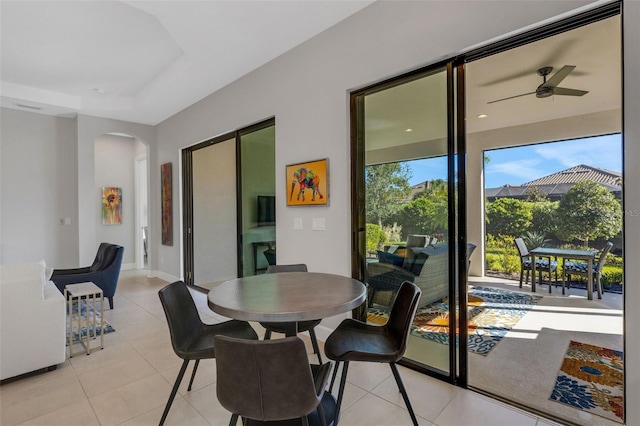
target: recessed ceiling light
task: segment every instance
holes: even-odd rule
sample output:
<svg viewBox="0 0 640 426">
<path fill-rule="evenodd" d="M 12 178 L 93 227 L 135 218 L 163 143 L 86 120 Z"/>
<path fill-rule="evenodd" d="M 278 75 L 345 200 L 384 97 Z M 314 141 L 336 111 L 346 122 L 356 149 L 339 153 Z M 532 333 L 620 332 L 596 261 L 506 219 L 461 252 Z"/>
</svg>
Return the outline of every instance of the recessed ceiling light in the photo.
<svg viewBox="0 0 640 426">
<path fill-rule="evenodd" d="M 488 114 L 479 114 L 478 113 L 477 118 L 481 119 L 483 118 L 487 118 L 488 116 Z"/>
<path fill-rule="evenodd" d="M 106 94 L 106 91 L 100 88 L 94 88 L 93 90 L 98 93 L 102 95 Z"/>
<path fill-rule="evenodd" d="M 409 128 L 405 129 L 405 132 L 411 132 L 414 130 L 412 128 Z"/>
</svg>

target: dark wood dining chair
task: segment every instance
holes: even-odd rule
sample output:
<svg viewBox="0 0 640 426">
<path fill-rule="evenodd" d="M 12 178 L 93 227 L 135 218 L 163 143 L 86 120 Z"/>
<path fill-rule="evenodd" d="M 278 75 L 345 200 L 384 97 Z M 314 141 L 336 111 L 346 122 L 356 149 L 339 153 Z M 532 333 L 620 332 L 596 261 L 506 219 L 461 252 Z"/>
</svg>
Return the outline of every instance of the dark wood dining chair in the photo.
<svg viewBox="0 0 640 426">
<path fill-rule="evenodd" d="M 314 414 L 316 410 L 321 424 L 326 426 L 326 420 L 322 405 L 322 399 L 331 369 L 331 363 L 322 364 L 314 374 L 310 366 L 304 343 L 299 337 L 290 337 L 274 340 L 253 341 L 233 338 L 219 335 L 213 338 L 216 349 L 217 381 L 217 397 L 221 405 L 233 414 L 229 426 L 236 425 L 239 416 L 243 418 L 243 425 L 252 425 L 251 419 L 258 422 L 277 422 L 300 418 L 303 425 L 308 425 L 308 415 Z"/>
<path fill-rule="evenodd" d="M 302 332 L 309 331 L 310 336 L 314 352 L 318 358 L 319 364 L 322 364 L 322 358 L 314 328 L 321 322 L 321 319 L 296 322 L 298 332 Z M 299 272 L 308 272 L 306 264 L 289 264 L 287 265 L 270 265 L 267 269 L 266 273 Z M 265 329 L 264 340 L 270 340 L 272 331 L 273 332 L 285 334 L 285 324 L 280 322 L 259 322 Z"/>
<path fill-rule="evenodd" d="M 334 330 L 325 343 L 325 353 L 329 359 L 336 361 L 330 388 L 331 392 L 337 373 L 339 362 L 343 363 L 342 377 L 337 400 L 334 425 L 338 423 L 347 375 L 349 363 L 353 361 L 388 363 L 404 400 L 413 424 L 418 425 L 417 420 L 397 368 L 396 364 L 404 355 L 408 341 L 410 328 L 417 309 L 418 301 L 422 292 L 416 285 L 408 281 L 403 281 L 397 293 L 387 323 L 382 326 L 374 325 L 353 319 L 346 319 Z"/>
<path fill-rule="evenodd" d="M 193 383 L 200 360 L 205 359 L 215 358 L 214 336 L 220 335 L 231 336 L 243 339 L 258 340 L 258 336 L 248 322 L 233 320 L 211 325 L 205 324 L 201 320 L 192 297 L 184 281 L 177 281 L 159 290 L 159 295 L 168 323 L 173 350 L 179 357 L 184 360 L 173 387 L 159 424 L 163 426 L 190 360 L 196 360 L 187 391 L 190 391 Z"/>
</svg>

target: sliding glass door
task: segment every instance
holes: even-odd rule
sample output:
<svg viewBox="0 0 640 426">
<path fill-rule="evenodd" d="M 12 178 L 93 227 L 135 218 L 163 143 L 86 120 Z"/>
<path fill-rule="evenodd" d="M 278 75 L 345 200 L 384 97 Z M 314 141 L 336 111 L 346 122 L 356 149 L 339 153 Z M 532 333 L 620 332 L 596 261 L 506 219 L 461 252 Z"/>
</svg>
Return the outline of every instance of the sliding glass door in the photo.
<svg viewBox="0 0 640 426">
<path fill-rule="evenodd" d="M 574 424 L 613 424 L 624 422 L 624 313 L 623 192 L 621 23 L 619 2 L 613 2 L 472 51 L 439 65 L 420 70 L 351 93 L 352 167 L 353 276 L 365 281 L 369 290 L 367 307 L 353 313 L 361 319 L 378 325 L 385 322 L 396 291 L 402 281 L 412 281 L 422 289 L 422 298 L 412 325 L 404 364 L 443 379 L 513 403 L 562 422 Z M 594 277 L 605 287 L 602 299 L 589 300 L 586 280 L 572 275 L 573 267 L 586 272 L 590 267 L 573 259 L 547 259 L 557 273 L 541 277 L 537 290 L 519 274 L 527 268 L 513 242 L 521 236 L 529 249 L 544 247 L 593 252 L 602 268 L 594 267 Z M 606 231 L 597 223 L 599 214 L 609 226 Z M 517 377 L 527 375 L 526 385 Z"/>
<path fill-rule="evenodd" d="M 459 241 L 455 198 L 458 193 L 454 131 L 453 88 L 454 68 L 450 63 L 417 72 L 353 94 L 354 116 L 354 177 L 358 187 L 354 192 L 355 230 L 355 272 L 368 286 L 367 310 L 358 314 L 372 323 L 382 323 L 386 321 L 398 287 L 404 281 L 411 281 L 421 288 L 422 293 L 404 361 L 434 374 L 452 378 L 457 374 L 456 342 L 457 258 Z"/>
<path fill-rule="evenodd" d="M 256 274 L 264 271 L 269 263 L 275 260 L 275 121 L 272 119 L 201 143 L 183 150 L 183 206 L 184 278 L 187 284 L 209 289 L 229 279 Z"/>
<path fill-rule="evenodd" d="M 275 125 L 271 124 L 265 127 L 251 128 L 241 132 L 239 136 L 239 146 L 241 159 L 240 166 L 240 179 L 242 190 L 240 199 L 242 214 L 242 218 L 238 228 L 241 244 L 242 276 L 253 275 L 264 272 L 269 264 L 275 264 L 276 255 L 275 196 Z"/>
</svg>

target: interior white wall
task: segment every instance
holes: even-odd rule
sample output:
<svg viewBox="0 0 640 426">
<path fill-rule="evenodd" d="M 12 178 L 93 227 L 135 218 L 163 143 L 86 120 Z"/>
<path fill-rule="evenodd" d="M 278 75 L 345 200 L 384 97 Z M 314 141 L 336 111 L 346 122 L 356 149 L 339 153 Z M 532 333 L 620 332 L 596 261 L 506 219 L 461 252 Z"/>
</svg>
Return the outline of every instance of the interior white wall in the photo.
<svg viewBox="0 0 640 426">
<path fill-rule="evenodd" d="M 75 119 L 54 117 L 11 109 L 2 108 L 0 124 L 0 264 L 45 260 L 48 265 L 61 268 L 74 266 L 78 255 L 77 243 L 77 208 L 75 192 L 77 176 L 75 171 L 77 167 L 75 149 L 76 131 Z M 70 219 L 70 225 L 60 225 L 60 219 Z"/>
<path fill-rule="evenodd" d="M 77 241 L 79 258 L 76 266 L 91 264 L 95 256 L 96 250 L 99 244 L 96 217 L 100 217 L 100 204 L 95 201 L 95 142 L 97 138 L 110 133 L 120 133 L 136 138 L 153 147 L 155 143 L 156 131 L 155 127 L 139 124 L 82 115 L 77 116 L 77 139 L 76 143 L 77 155 L 77 189 L 75 193 L 77 197 L 78 215 L 78 237 Z M 158 207 L 154 214 L 150 215 L 149 219 L 150 237 L 150 268 L 153 268 L 154 256 L 154 241 L 160 241 L 160 233 L 159 229 L 160 219 L 159 171 L 159 167 L 150 167 L 149 176 L 149 182 L 158 181 L 149 194 L 149 206 L 153 206 L 154 201 Z M 149 164 L 156 164 L 156 153 L 155 149 L 149 149 Z"/>
<path fill-rule="evenodd" d="M 116 225 L 103 225 L 100 209 L 95 220 L 97 242 L 108 242 L 121 245 L 125 248 L 123 263 L 124 269 L 133 269 L 135 261 L 135 241 L 136 235 L 135 222 L 135 159 L 140 149 L 141 142 L 133 138 L 113 135 L 102 135 L 95 139 L 95 174 L 94 185 L 95 203 L 101 205 L 102 187 L 118 187 L 122 189 L 122 224 Z"/>
</svg>

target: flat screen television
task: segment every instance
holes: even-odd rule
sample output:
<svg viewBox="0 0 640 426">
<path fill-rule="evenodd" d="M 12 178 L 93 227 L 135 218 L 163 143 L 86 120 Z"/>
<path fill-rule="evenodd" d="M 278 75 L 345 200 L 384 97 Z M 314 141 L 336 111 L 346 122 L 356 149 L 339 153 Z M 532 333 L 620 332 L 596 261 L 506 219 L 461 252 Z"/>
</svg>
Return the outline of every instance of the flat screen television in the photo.
<svg viewBox="0 0 640 426">
<path fill-rule="evenodd" d="M 275 196 L 259 195 L 257 198 L 257 226 L 275 226 Z"/>
</svg>

